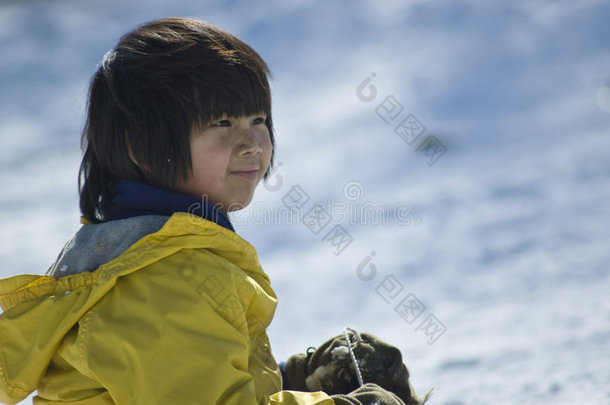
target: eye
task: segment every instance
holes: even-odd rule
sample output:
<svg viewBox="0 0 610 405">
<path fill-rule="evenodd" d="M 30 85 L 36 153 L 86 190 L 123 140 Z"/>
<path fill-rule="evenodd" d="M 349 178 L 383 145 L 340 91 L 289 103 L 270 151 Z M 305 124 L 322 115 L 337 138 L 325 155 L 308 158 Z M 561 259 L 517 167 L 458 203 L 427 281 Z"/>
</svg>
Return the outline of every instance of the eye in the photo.
<svg viewBox="0 0 610 405">
<path fill-rule="evenodd" d="M 254 119 L 252 123 L 255 125 L 262 124 L 264 124 L 266 121 L 266 117 L 262 116 L 264 117 L 258 117 Z"/>
<path fill-rule="evenodd" d="M 227 127 L 231 125 L 230 121 L 225 119 L 226 120 L 221 120 L 213 123 L 211 126 L 216 127 Z"/>
</svg>

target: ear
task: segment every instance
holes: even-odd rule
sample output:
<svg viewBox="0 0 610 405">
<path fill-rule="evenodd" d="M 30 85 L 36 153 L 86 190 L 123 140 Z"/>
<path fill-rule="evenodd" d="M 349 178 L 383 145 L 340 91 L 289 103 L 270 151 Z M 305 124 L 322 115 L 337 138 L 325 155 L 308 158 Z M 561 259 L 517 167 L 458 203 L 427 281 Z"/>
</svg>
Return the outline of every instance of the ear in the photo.
<svg viewBox="0 0 610 405">
<path fill-rule="evenodd" d="M 128 155 L 130 159 L 137 167 L 142 168 L 143 168 L 137 160 L 133 152 L 131 144 L 129 138 L 128 134 L 125 130 L 125 144 L 127 149 Z"/>
</svg>

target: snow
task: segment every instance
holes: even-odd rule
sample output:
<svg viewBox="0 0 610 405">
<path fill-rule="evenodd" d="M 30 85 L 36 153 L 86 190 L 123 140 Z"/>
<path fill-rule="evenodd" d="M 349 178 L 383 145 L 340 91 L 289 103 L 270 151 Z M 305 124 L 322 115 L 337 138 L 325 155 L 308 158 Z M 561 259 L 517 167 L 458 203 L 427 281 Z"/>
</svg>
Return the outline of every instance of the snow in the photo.
<svg viewBox="0 0 610 405">
<path fill-rule="evenodd" d="M 269 334 L 278 361 L 341 333 L 345 325 L 380 336 L 401 348 L 419 394 L 435 388 L 430 404 L 610 404 L 610 365 L 606 353 L 610 343 L 610 231 L 610 102 L 609 3 L 600 0 L 493 3 L 470 0 L 439 2 L 379 0 L 286 2 L 146 1 L 93 0 L 82 4 L 66 1 L 4 1 L 0 5 L 0 220 L 0 276 L 45 272 L 79 222 L 76 183 L 80 155 L 79 144 L 88 80 L 100 60 L 124 32 L 144 21 L 169 15 L 200 16 L 235 33 L 259 51 L 274 72 L 274 116 L 278 145 L 276 170 L 266 186 L 260 187 L 252 207 L 236 215 L 238 232 L 255 246 L 281 302 Z M 426 129 L 418 139 L 407 144 L 394 129 L 410 114 Z M 296 191 L 310 198 L 290 222 L 281 204 Z M 334 215 L 325 226 L 304 221 L 316 202 Z M 349 216 L 369 206 L 386 208 L 384 218 Z M 368 76 L 377 93 L 370 102 L 356 90 Z M 443 149 L 420 149 L 424 139 L 438 139 Z"/>
</svg>

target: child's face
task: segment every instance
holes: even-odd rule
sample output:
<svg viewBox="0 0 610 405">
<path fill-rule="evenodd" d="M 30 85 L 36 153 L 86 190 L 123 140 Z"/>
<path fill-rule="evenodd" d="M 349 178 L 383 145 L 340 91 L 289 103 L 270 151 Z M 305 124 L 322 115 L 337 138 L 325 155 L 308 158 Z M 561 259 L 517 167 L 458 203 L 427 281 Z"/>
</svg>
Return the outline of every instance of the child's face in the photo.
<svg viewBox="0 0 610 405">
<path fill-rule="evenodd" d="M 179 178 L 176 187 L 176 191 L 200 198 L 205 198 L 212 204 L 224 211 L 233 211 L 243 208 L 250 203 L 257 185 L 267 170 L 270 163 L 271 153 L 271 141 L 264 114 L 258 114 L 249 116 L 234 117 L 223 116 L 222 119 L 211 124 L 206 128 L 192 131 L 190 143 L 192 163 L 192 170 L 187 179 Z"/>
</svg>

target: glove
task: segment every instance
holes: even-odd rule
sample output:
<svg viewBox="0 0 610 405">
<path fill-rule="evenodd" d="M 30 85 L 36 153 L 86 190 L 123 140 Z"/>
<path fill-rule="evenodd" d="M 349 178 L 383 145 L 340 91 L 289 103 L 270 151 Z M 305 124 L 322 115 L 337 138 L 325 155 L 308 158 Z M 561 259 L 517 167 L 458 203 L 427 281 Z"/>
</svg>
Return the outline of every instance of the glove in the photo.
<svg viewBox="0 0 610 405">
<path fill-rule="evenodd" d="M 367 333 L 358 334 L 355 330 L 349 329 L 353 339 L 347 333 L 335 337 L 322 344 L 318 349 L 310 348 L 307 354 L 298 354 L 291 357 L 287 360 L 285 368 L 288 388 L 293 390 L 308 391 L 323 391 L 330 395 L 351 393 L 359 388 L 358 372 L 351 357 L 348 344 L 350 344 L 354 355 L 357 361 L 363 383 L 373 383 L 394 394 L 408 405 L 419 405 L 423 404 L 416 395 L 410 383 L 408 369 L 402 362 L 402 357 L 399 349 L 384 342 L 372 335 Z"/>
<path fill-rule="evenodd" d="M 405 405 L 405 403 L 392 393 L 381 388 L 377 385 L 370 383 L 368 383 L 347 395 L 332 395 L 331 397 L 336 405 L 365 405 L 369 404 L 386 405 Z"/>
</svg>

